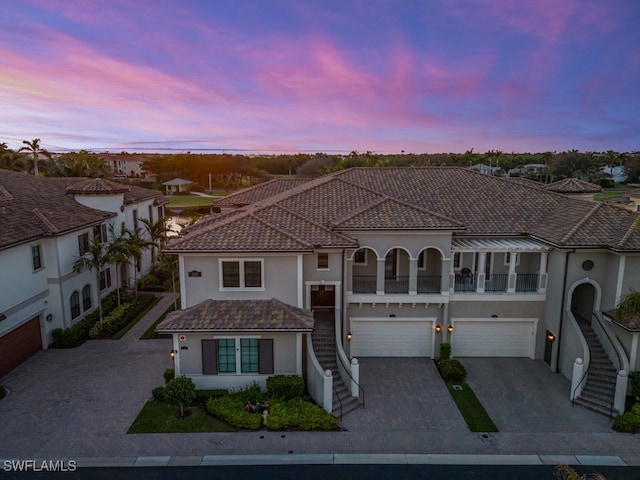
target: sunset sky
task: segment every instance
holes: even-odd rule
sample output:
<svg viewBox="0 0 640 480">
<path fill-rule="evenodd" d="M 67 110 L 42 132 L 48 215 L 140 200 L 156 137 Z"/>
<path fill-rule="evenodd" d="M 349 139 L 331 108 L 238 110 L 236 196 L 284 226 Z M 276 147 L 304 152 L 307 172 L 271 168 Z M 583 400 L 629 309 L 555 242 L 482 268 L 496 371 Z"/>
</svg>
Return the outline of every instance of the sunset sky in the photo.
<svg viewBox="0 0 640 480">
<path fill-rule="evenodd" d="M 19 149 L 23 140 L 41 139 L 42 146 L 53 151 L 88 149 L 99 151 L 233 151 L 274 153 L 374 151 L 379 153 L 410 152 L 453 152 L 499 150 L 506 152 L 640 150 L 640 0 L 287 0 L 0 0 L 0 141 Z"/>
</svg>

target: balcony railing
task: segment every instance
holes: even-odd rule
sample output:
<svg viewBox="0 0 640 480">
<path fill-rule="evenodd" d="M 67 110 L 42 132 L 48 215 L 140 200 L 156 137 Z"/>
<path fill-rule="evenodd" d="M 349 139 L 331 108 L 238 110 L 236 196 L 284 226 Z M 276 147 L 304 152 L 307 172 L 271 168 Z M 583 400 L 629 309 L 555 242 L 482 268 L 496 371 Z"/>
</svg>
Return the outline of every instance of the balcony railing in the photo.
<svg viewBox="0 0 640 480">
<path fill-rule="evenodd" d="M 441 293 L 441 275 L 423 275 L 417 277 L 417 293 Z"/>
<path fill-rule="evenodd" d="M 531 274 L 517 274 L 516 281 L 516 292 L 536 292 L 538 289 L 538 278 L 539 276 L 536 272 Z"/>
<path fill-rule="evenodd" d="M 409 290 L 409 276 L 396 276 L 394 277 L 389 277 L 385 278 L 385 294 L 407 294 Z"/>
<path fill-rule="evenodd" d="M 485 292 L 506 292 L 507 288 L 509 275 L 507 274 L 491 274 L 486 276 L 485 281 Z"/>
<path fill-rule="evenodd" d="M 455 279 L 454 292 L 475 292 L 476 290 L 477 279 L 474 274 L 468 273 L 470 274 L 455 274 Z"/>
<path fill-rule="evenodd" d="M 353 281 L 352 288 L 354 294 L 365 294 L 376 293 L 377 277 L 376 275 L 370 275 L 368 276 L 353 276 Z"/>
</svg>

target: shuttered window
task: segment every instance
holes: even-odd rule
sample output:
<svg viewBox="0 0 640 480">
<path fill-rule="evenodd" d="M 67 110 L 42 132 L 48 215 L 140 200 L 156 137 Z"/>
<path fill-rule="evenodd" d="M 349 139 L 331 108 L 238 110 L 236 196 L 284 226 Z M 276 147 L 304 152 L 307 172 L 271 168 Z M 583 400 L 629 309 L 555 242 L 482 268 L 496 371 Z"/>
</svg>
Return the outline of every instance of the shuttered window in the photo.
<svg viewBox="0 0 640 480">
<path fill-rule="evenodd" d="M 266 374 L 274 374 L 273 343 L 273 339 L 241 338 L 230 338 L 226 339 L 205 339 L 201 340 L 202 350 L 202 371 L 204 375 L 253 373 Z M 237 345 L 241 346 L 239 351 Z"/>
</svg>

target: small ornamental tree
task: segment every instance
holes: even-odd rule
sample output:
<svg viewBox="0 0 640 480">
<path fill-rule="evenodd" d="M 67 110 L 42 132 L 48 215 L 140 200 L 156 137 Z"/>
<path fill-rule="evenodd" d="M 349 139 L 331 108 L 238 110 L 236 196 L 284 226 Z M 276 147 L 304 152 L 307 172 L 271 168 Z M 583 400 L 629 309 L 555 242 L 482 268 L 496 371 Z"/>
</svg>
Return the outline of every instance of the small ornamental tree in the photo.
<svg viewBox="0 0 640 480">
<path fill-rule="evenodd" d="M 167 402 L 180 407 L 180 418 L 184 417 L 184 404 L 191 404 L 196 398 L 195 386 L 192 380 L 184 376 L 180 376 L 173 379 L 167 383 L 164 393 L 164 397 Z"/>
</svg>

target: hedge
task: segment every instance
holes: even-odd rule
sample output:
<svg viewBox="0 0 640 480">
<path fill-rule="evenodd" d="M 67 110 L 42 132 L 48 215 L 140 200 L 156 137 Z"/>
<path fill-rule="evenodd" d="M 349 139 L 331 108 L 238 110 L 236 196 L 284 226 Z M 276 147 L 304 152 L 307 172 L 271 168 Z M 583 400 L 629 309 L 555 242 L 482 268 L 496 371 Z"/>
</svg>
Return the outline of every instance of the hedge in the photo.
<svg viewBox="0 0 640 480">
<path fill-rule="evenodd" d="M 276 375 L 267 378 L 266 383 L 268 397 L 287 400 L 304 396 L 305 392 L 305 386 L 303 378 L 301 376 L 291 375 Z"/>
<path fill-rule="evenodd" d="M 640 402 L 633 405 L 630 411 L 624 413 L 618 416 L 615 420 L 612 428 L 616 431 L 624 433 L 635 433 L 640 432 Z"/>
<path fill-rule="evenodd" d="M 466 370 L 459 360 L 451 358 L 445 360 L 441 360 L 438 365 L 439 371 L 445 382 L 460 382 L 465 378 L 467 374 Z"/>
<path fill-rule="evenodd" d="M 262 415 L 258 414 L 250 413 L 245 410 L 245 402 L 236 396 L 230 395 L 216 398 L 210 398 L 207 402 L 207 411 L 212 415 L 224 421 L 230 425 L 239 428 L 251 429 L 255 430 L 260 428 L 262 423 Z"/>
<path fill-rule="evenodd" d="M 266 420 L 266 428 L 270 430 L 289 430 L 287 429 L 308 431 L 315 430 L 336 430 L 338 427 L 338 419 L 317 405 L 301 398 L 295 398 L 284 402 L 276 402 L 271 405 L 269 413 Z"/>
</svg>

